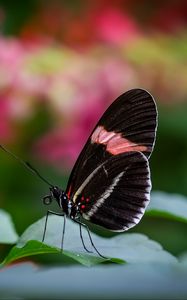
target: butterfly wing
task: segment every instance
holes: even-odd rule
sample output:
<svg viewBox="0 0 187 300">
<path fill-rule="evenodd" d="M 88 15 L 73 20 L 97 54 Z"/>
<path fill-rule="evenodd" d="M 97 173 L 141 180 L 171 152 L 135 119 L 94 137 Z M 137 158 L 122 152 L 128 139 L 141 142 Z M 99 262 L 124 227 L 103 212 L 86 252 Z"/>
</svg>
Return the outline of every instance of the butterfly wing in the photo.
<svg viewBox="0 0 187 300">
<path fill-rule="evenodd" d="M 155 103 L 152 96 L 147 91 L 140 89 L 133 89 L 123 94 L 114 101 L 105 112 L 92 132 L 88 140 L 78 158 L 73 169 L 69 179 L 66 191 L 67 195 L 72 198 L 76 192 L 85 180 L 102 164 L 109 159 L 124 153 L 136 151 L 141 152 L 149 159 L 154 145 L 156 128 L 157 126 L 157 111 Z"/>
<path fill-rule="evenodd" d="M 79 188 L 75 195 L 74 194 L 75 201 L 80 202 L 80 209 L 84 218 L 98 225 L 100 225 L 108 229 L 115 231 L 124 231 L 136 225 L 140 220 L 149 202 L 151 186 L 150 175 L 148 161 L 144 154 L 140 152 L 127 152 L 111 157 L 97 168 L 94 171 Z"/>
</svg>

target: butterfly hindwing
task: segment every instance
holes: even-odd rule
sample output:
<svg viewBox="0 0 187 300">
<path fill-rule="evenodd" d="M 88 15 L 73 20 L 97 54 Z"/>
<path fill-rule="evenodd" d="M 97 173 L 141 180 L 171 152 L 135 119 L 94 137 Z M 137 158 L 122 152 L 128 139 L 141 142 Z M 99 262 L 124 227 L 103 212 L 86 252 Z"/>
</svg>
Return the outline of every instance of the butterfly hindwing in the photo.
<svg viewBox="0 0 187 300">
<path fill-rule="evenodd" d="M 123 94 L 114 101 L 105 112 L 92 132 L 88 140 L 79 156 L 70 176 L 66 192 L 67 192 L 68 196 L 72 198 L 81 185 L 89 175 L 93 173 L 95 169 L 111 158 L 128 152 L 142 152 L 148 159 L 151 154 L 154 145 L 155 137 L 155 133 L 157 125 L 157 112 L 155 103 L 151 95 L 147 91 L 140 89 L 133 89 Z"/>
<path fill-rule="evenodd" d="M 149 167 L 147 158 L 141 152 L 129 152 L 121 154 L 112 157 L 94 170 L 79 189 L 78 193 L 75 194 L 75 202 L 81 202 L 80 208 L 82 212 L 83 217 L 93 223 L 97 224 L 114 231 L 124 231 L 136 225 L 140 220 L 144 213 L 146 207 L 149 202 L 151 185 Z"/>
</svg>

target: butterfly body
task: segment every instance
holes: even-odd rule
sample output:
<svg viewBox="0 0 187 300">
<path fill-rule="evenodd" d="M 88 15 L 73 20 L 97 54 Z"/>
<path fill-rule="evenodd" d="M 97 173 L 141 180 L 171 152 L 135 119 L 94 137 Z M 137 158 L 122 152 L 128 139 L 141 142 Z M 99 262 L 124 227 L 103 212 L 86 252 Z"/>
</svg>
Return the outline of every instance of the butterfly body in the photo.
<svg viewBox="0 0 187 300">
<path fill-rule="evenodd" d="M 79 197 L 79 201 L 75 202 L 77 203 L 75 204 L 72 199 L 70 199 L 66 193 L 60 188 L 56 186 L 52 186 L 51 188 L 50 186 L 50 194 L 44 197 L 43 200 L 44 204 L 50 204 L 54 198 L 56 200 L 63 214 L 64 214 L 74 220 L 80 218 L 80 216 L 82 215 L 82 211 L 86 208 L 85 204 L 87 204 L 89 200 L 89 198 Z"/>
</svg>

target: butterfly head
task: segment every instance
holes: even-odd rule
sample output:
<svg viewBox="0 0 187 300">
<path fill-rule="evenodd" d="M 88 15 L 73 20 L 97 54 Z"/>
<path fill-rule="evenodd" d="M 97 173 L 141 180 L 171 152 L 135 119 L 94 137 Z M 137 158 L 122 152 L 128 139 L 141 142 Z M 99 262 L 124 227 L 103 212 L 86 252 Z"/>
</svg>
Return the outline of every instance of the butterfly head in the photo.
<svg viewBox="0 0 187 300">
<path fill-rule="evenodd" d="M 60 188 L 56 186 L 52 186 L 51 188 L 50 186 L 50 194 L 44 197 L 43 198 L 43 203 L 46 205 L 48 205 L 52 203 L 53 199 L 55 199 L 60 207 L 64 213 L 68 214 L 69 204 L 68 198 L 65 192 Z"/>
</svg>

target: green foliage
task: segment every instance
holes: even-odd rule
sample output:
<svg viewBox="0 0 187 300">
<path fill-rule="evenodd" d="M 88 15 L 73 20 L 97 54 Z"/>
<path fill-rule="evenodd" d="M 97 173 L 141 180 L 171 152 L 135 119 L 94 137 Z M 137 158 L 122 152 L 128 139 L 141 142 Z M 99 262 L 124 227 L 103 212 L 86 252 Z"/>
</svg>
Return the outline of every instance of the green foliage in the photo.
<svg viewBox="0 0 187 300">
<path fill-rule="evenodd" d="M 156 143 L 154 151 L 150 161 L 151 165 L 151 169 L 153 186 L 154 190 L 161 190 L 166 191 L 170 193 L 178 193 L 182 194 L 187 195 L 187 155 L 186 122 L 187 108 L 187 104 L 174 104 L 169 107 L 159 107 L 159 124 Z M 170 102 L 170 97 L 166 101 Z"/>
<path fill-rule="evenodd" d="M 161 192 L 154 192 L 152 196 L 150 204 L 148 207 L 147 212 L 148 215 L 151 216 L 167 218 L 174 220 L 183 222 L 187 223 L 187 200 L 185 196 L 174 194 L 169 194 Z"/>
<path fill-rule="evenodd" d="M 44 243 L 41 242 L 44 228 L 45 218 L 39 220 L 28 227 L 19 238 L 16 245 L 12 248 L 1 263 L 2 272 L 0 274 L 0 292 L 4 297 L 16 295 L 35 298 L 41 296 L 41 297 L 50 298 L 52 294 L 48 290 L 53 291 L 53 296 L 82 299 L 85 294 L 87 299 L 99 296 L 94 287 L 98 284 L 98 293 L 104 297 L 109 299 L 114 297 L 115 286 L 119 286 L 116 292 L 116 296 L 125 299 L 131 298 L 142 299 L 143 297 L 152 298 L 152 294 L 155 290 L 155 299 L 162 299 L 167 296 L 176 298 L 179 295 L 185 299 L 187 295 L 186 279 L 187 273 L 187 262 L 185 253 L 187 248 L 183 248 L 183 255 L 178 258 L 163 249 L 159 243 L 150 239 L 145 235 L 138 233 L 124 233 L 118 234 L 112 237 L 101 237 L 92 232 L 92 238 L 97 248 L 107 259 L 101 258 L 92 249 L 86 230 L 83 229 L 84 241 L 88 249 L 94 252 L 89 254 L 84 251 L 79 234 L 79 226 L 71 220 L 67 220 L 64 244 L 64 252 L 60 249 L 63 221 L 62 217 L 51 215 L 49 218 Z M 171 222 L 177 222 L 185 225 L 187 221 L 187 200 L 184 196 L 178 195 L 171 195 L 161 192 L 154 192 L 151 201 L 143 220 L 154 219 L 158 230 L 160 229 L 158 225 L 161 219 Z M 1 244 L 8 243 L 15 243 L 18 237 L 16 233 L 10 217 L 6 212 L 1 210 L 0 215 L 1 228 L 3 228 L 1 235 Z M 48 272 L 37 268 L 37 273 L 34 267 L 27 264 L 20 264 L 20 261 L 24 259 L 35 261 L 40 263 L 49 261 L 52 256 L 52 262 L 58 264 L 58 270 L 53 266 Z M 28 282 L 32 281 L 31 286 L 35 284 L 36 276 L 40 277 L 40 285 L 37 290 L 32 290 Z M 6 289 L 6 277 L 14 282 L 14 288 L 11 290 Z M 85 288 L 87 290 L 86 295 L 83 291 L 82 278 L 89 278 Z M 5 266 L 17 261 L 19 262 L 16 266 L 10 266 L 7 270 Z M 79 274 L 76 279 L 77 284 L 72 286 L 75 274 Z M 71 279 L 67 284 L 66 279 L 69 275 Z M 26 288 L 22 290 L 21 280 Z M 75 294 L 76 286 L 81 287 Z M 24 279 L 20 272 L 24 273 L 26 277 Z M 57 272 L 62 280 L 58 280 Z M 56 294 L 53 288 L 54 284 L 56 288 Z M 84 269 L 85 266 L 93 268 Z M 148 227 L 146 232 L 150 232 Z"/>
<path fill-rule="evenodd" d="M 31 0 L 23 1 L 19 0 L 15 2 L 16 1 L 11 0 L 5 1 L 7 0 L 1 0 L 0 3 L 1 7 L 6 11 L 6 18 L 3 25 L 3 33 L 8 35 L 17 34 L 23 25 L 30 16 L 31 12 L 34 13 L 36 9 L 36 0 Z"/>
<path fill-rule="evenodd" d="M 14 261 L 24 257 L 42 254 L 47 254 L 52 253 L 59 254 L 63 256 L 71 258 L 76 261 L 86 266 L 90 266 L 98 264 L 98 263 L 107 262 L 124 263 L 124 261 L 119 259 L 111 259 L 107 258 L 105 259 L 98 256 L 89 255 L 81 253 L 77 253 L 69 251 L 64 250 L 63 252 L 58 248 L 46 245 L 38 241 L 29 241 L 24 245 L 26 246 L 21 247 L 21 248 L 17 246 L 13 247 L 12 249 L 0 266 L 4 266 Z"/>
<path fill-rule="evenodd" d="M 105 238 L 92 234 L 94 242 L 99 250 L 106 258 L 106 260 L 93 253 L 89 255 L 85 252 L 81 243 L 79 235 L 79 226 L 70 220 L 67 220 L 67 228 L 66 232 L 64 250 L 61 254 L 67 256 L 84 265 L 89 266 L 104 262 L 112 262 L 121 263 L 126 261 L 130 263 L 145 262 L 175 262 L 176 260 L 172 255 L 162 249 L 162 247 L 157 243 L 148 239 L 146 236 L 139 234 L 124 234 L 118 235 L 112 238 Z M 31 225 L 23 234 L 20 238 L 17 244 L 10 252 L 2 264 L 6 264 L 26 256 L 48 253 L 61 253 L 60 245 L 62 230 L 62 217 L 54 216 L 55 215 L 49 217 L 49 218 L 45 242 L 46 244 L 41 243 L 44 228 L 45 218 L 42 219 Z M 89 246 L 90 242 L 87 234 L 85 230 L 83 230 L 85 244 L 93 251 Z"/>
<path fill-rule="evenodd" d="M 8 213 L 1 209 L 0 210 L 0 243 L 7 244 L 13 244 L 17 242 L 18 238 L 18 236 L 15 229 L 14 225 L 10 216 Z"/>
<path fill-rule="evenodd" d="M 37 265 L 32 265 L 28 263 L 14 265 L 7 268 L 3 268 L 0 274 L 0 292 L 2 297 L 7 297 L 40 298 L 50 299 L 51 297 L 61 298 L 82 299 L 105 298 L 109 299 L 118 298 L 127 299 L 131 298 L 140 299 L 144 298 L 164 299 L 172 297 L 171 299 L 184 299 L 187 295 L 186 281 L 187 271 L 186 267 L 187 263 L 185 255 L 179 260 L 167 252 L 156 242 L 150 240 L 145 236 L 141 234 L 126 233 L 118 235 L 112 238 L 103 238 L 92 234 L 92 237 L 100 252 L 107 256 L 115 255 L 120 259 L 103 259 L 96 255 L 84 253 L 80 242 L 78 225 L 69 220 L 67 222 L 67 229 L 64 248 L 65 249 L 62 254 L 59 248 L 63 222 L 61 217 L 54 216 L 50 216 L 45 239 L 45 244 L 40 242 L 42 238 L 45 218 L 42 219 L 29 226 L 19 239 L 17 245 L 12 248 L 2 264 L 2 267 L 18 259 L 29 257 L 29 261 L 33 255 L 46 254 L 56 254 L 59 258 L 58 268 L 42 269 Z M 186 205 L 184 201 L 183 197 L 177 196 L 179 203 L 176 216 L 171 204 L 171 212 L 169 208 L 169 196 L 163 193 L 156 193 L 153 197 L 152 205 L 148 209 L 148 215 L 155 209 L 156 213 L 154 217 L 158 217 L 160 213 L 165 217 L 164 212 L 168 211 L 172 217 L 181 222 L 179 216 Z M 97 266 L 102 262 L 118 262 L 118 264 L 106 265 Z M 89 247 L 89 239 L 85 232 L 83 232 L 86 245 Z M 73 259 L 69 266 L 65 263 L 64 259 L 69 257 Z M 178 200 L 171 196 L 173 203 Z M 76 261 L 85 266 L 77 266 Z M 182 221 L 186 222 L 184 213 Z M 84 268 L 92 265 L 92 268 Z"/>
<path fill-rule="evenodd" d="M 19 239 L 10 216 L 7 212 L 0 210 L 0 239 L 5 255 L 1 259 L 0 286 L 0 293 L 2 297 L 22 296 L 24 298 L 47 298 L 55 297 L 59 298 L 84 299 L 103 298 L 112 299 L 116 297 L 126 299 L 133 298 L 137 299 L 148 298 L 160 299 L 170 298 L 177 299 L 185 299 L 187 295 L 186 281 L 187 273 L 187 262 L 186 258 L 187 246 L 185 241 L 187 221 L 187 200 L 184 196 L 159 192 L 152 192 L 151 201 L 143 218 L 139 225 L 127 233 L 123 233 L 108 237 L 102 237 L 92 233 L 93 241 L 97 248 L 108 259 L 103 259 L 95 253 L 88 254 L 83 249 L 79 235 L 79 227 L 69 219 L 67 222 L 63 254 L 60 248 L 63 221 L 62 217 L 50 216 L 46 232 L 45 243 L 41 243 L 44 227 L 45 217 L 39 220 L 28 227 Z M 25 216 L 29 216 L 28 211 L 33 209 L 33 200 L 31 207 L 29 202 L 21 201 L 21 205 L 25 207 Z M 174 245 L 179 245 L 181 242 L 180 257 L 175 257 L 173 253 Z M 92 250 L 87 232 L 83 231 L 84 240 L 87 247 Z M 24 195 L 25 199 L 32 199 L 42 188 L 38 184 L 37 191 L 30 195 Z M 36 267 L 29 264 L 21 264 L 20 260 L 36 262 Z M 47 271 L 40 266 L 50 263 L 54 265 Z M 24 213 L 19 212 L 19 220 L 25 220 Z M 6 245 L 8 243 L 12 244 L 18 242 L 9 250 Z M 17 197 L 14 192 L 12 199 Z M 168 244 L 172 240 L 173 246 Z M 56 263 L 59 268 L 54 268 Z M 13 262 L 18 264 L 11 266 Z M 56 182 L 60 180 L 55 177 Z M 164 245 L 164 250 L 160 244 Z M 34 183 L 35 178 L 31 179 Z M 172 254 L 167 251 L 171 250 Z M 131 233 L 135 231 L 139 233 Z"/>
</svg>

